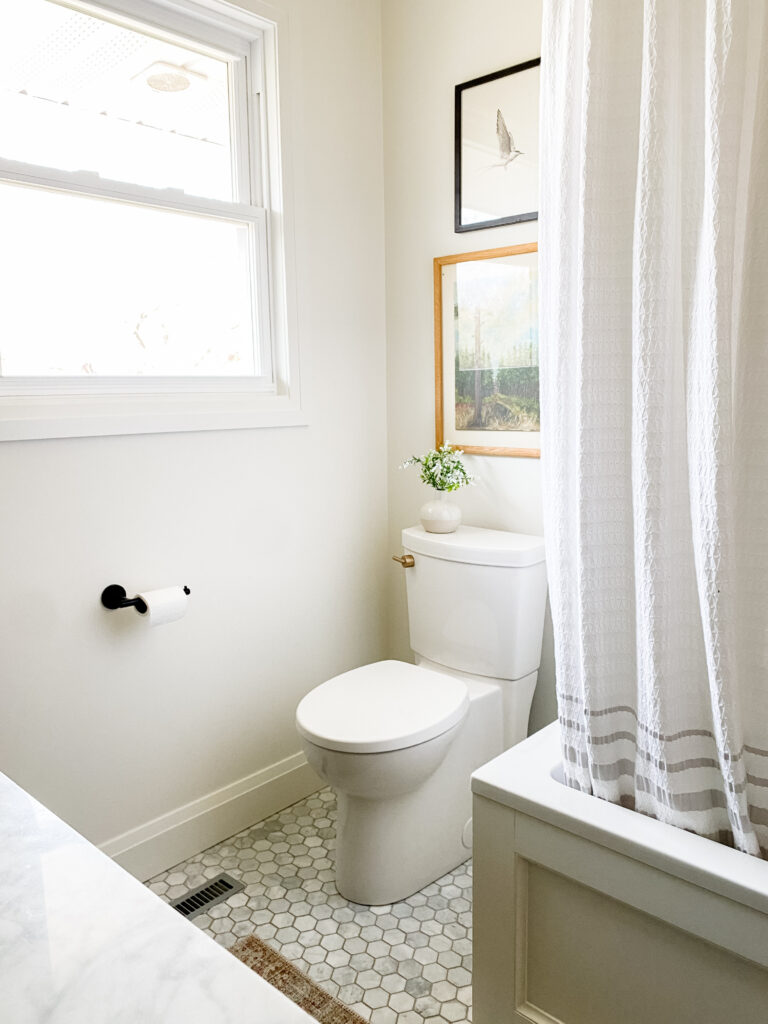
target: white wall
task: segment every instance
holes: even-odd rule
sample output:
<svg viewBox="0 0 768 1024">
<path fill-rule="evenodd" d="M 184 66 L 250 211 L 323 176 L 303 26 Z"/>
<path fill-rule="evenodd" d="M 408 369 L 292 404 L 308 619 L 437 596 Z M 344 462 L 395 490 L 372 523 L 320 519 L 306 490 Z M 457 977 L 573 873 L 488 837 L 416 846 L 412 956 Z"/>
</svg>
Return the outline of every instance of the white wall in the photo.
<svg viewBox="0 0 768 1024">
<path fill-rule="evenodd" d="M 453 231 L 453 129 L 455 85 L 540 55 L 541 3 L 534 0 L 383 0 L 384 108 L 386 224 L 390 519 L 390 550 L 399 550 L 399 530 L 415 521 L 428 492 L 415 470 L 399 471 L 396 466 L 410 454 L 420 454 L 434 445 L 432 259 L 437 256 L 536 241 L 537 222 L 459 234 Z M 466 459 L 479 484 L 455 495 L 468 524 L 531 533 L 542 532 L 539 460 L 473 456 Z M 555 718 L 554 678 L 551 627 L 548 623 L 541 669 L 531 719 L 531 728 L 538 728 Z M 392 562 L 390 572 L 391 643 L 395 656 L 409 658 L 403 572 Z"/>
<path fill-rule="evenodd" d="M 293 170 L 302 387 L 310 426 L 301 428 L 3 443 L 0 453 L 0 768 L 110 853 L 146 839 L 147 853 L 125 862 L 145 875 L 243 826 L 255 808 L 288 801 L 315 784 L 300 765 L 292 715 L 299 697 L 328 676 L 387 654 L 409 657 L 402 574 L 388 556 L 399 548 L 400 527 L 414 522 L 425 495 L 415 475 L 395 469 L 403 457 L 433 445 L 432 257 L 535 239 L 536 223 L 456 236 L 452 227 L 453 85 L 538 54 L 540 9 L 530 0 L 323 0 L 277 0 L 290 15 L 293 146 L 286 156 Z M 480 485 L 458 496 L 469 523 L 534 532 L 542 529 L 538 461 L 471 458 Z M 151 631 L 132 611 L 107 613 L 99 605 L 100 590 L 114 581 L 134 590 L 185 582 L 193 589 L 188 615 L 179 622 Z M 553 717 L 551 641 L 548 637 L 531 724 L 536 727 Z M 384 174 L 382 140 L 382 24 L 384 52 L 388 363 L 384 325 Z M 244 791 L 284 769 L 293 769 L 259 803 L 237 802 Z M 178 841 L 156 844 L 152 838 L 167 826 Z M 387 470 L 391 500 L 387 534 Z"/>
<path fill-rule="evenodd" d="M 135 829 L 299 752 L 292 716 L 299 698 L 326 677 L 385 654 L 386 442 L 380 19 L 379 0 L 279 0 L 290 13 L 293 150 L 285 155 L 292 165 L 295 193 L 298 306 L 303 394 L 310 426 L 301 428 L 17 442 L 0 444 L 0 767 L 97 844 Z M 101 588 L 115 581 L 134 591 L 181 582 L 192 589 L 188 615 L 178 623 L 151 630 L 131 611 L 106 613 L 99 603 Z"/>
</svg>

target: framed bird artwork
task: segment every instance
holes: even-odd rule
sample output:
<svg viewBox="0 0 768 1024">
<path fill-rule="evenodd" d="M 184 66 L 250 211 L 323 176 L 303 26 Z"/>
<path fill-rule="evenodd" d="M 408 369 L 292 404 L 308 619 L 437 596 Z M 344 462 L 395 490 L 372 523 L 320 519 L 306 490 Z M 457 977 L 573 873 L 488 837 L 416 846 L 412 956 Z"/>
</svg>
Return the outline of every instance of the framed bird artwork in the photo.
<svg viewBox="0 0 768 1024">
<path fill-rule="evenodd" d="M 455 232 L 462 232 L 538 219 L 538 114 L 540 57 L 455 86 Z"/>
</svg>

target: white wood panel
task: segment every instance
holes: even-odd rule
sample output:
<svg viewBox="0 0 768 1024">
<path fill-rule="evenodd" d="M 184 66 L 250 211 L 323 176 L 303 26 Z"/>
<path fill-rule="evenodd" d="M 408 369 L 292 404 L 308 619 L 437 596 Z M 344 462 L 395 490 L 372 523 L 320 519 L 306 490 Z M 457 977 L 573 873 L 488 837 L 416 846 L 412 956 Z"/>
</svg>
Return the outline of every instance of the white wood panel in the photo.
<svg viewBox="0 0 768 1024">
<path fill-rule="evenodd" d="M 768 917 L 760 911 L 523 814 L 476 794 L 474 800 L 475 865 L 474 870 L 474 1019 L 477 1024 L 689 1024 L 719 1024 L 723 1021 L 758 1022 L 768 1018 Z"/>
</svg>

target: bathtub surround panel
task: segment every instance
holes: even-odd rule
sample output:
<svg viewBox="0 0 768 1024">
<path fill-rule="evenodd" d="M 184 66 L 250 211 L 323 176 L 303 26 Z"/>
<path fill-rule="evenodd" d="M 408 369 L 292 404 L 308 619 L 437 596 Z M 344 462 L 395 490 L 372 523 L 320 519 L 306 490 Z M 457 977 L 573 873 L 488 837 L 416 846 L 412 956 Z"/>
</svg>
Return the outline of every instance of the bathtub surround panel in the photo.
<svg viewBox="0 0 768 1024">
<path fill-rule="evenodd" d="M 679 1024 L 716 1024 L 723 1020 L 763 1020 L 768 991 L 768 865 L 739 852 L 569 788 L 555 778 L 561 758 L 555 724 L 477 771 L 473 779 L 475 844 L 475 927 L 474 1024 L 614 1024 L 618 1017 L 632 1024 L 655 1020 Z"/>
<path fill-rule="evenodd" d="M 539 834 L 524 817 L 503 810 L 515 832 L 514 857 L 507 850 L 506 885 L 511 906 L 505 936 L 491 935 L 490 919 L 501 921 L 496 890 L 485 893 L 481 865 L 476 865 L 476 905 L 486 908 L 482 919 L 477 912 L 474 1024 L 507 1024 L 532 1021 L 538 1024 L 636 1024 L 665 1020 L 677 1024 L 718 1024 L 725 1020 L 762 1021 L 768 996 L 768 970 L 720 946 L 718 913 L 722 913 L 721 898 L 704 899 L 699 914 L 690 915 L 683 901 L 701 896 L 693 887 L 664 885 L 666 880 L 650 870 L 626 873 L 618 855 L 603 856 L 587 843 L 565 845 L 557 830 L 545 827 Z M 475 834 L 478 846 L 488 844 L 498 859 L 502 853 L 495 839 L 498 822 L 476 804 Z M 653 906 L 651 913 L 636 909 L 633 903 L 653 905 L 657 900 L 625 900 L 630 890 L 663 893 L 674 909 Z M 489 978 L 489 949 L 505 973 Z M 579 884 L 563 874 L 583 874 L 587 884 Z M 573 870 L 587 860 L 592 862 L 592 871 Z M 697 917 L 704 939 L 694 932 Z"/>
<path fill-rule="evenodd" d="M 115 852 L 140 845 L 157 831 L 169 845 L 159 857 L 138 849 L 132 868 L 144 877 L 244 827 L 317 787 L 302 765 L 292 716 L 301 697 L 319 682 L 354 666 L 386 656 L 386 604 L 383 589 L 391 552 L 386 544 L 386 440 L 380 18 L 379 0 L 276 0 L 288 18 L 291 48 L 287 82 L 293 140 L 282 156 L 292 164 L 298 320 L 305 427 L 14 442 L 0 444 L 0 557 L 5 583 L 0 594 L 0 673 L 3 689 L 0 743 L 3 769 L 93 841 Z M 193 592 L 185 618 L 153 631 L 132 611 L 109 613 L 99 603 L 100 592 L 114 580 L 133 592 L 179 580 Z"/>
<path fill-rule="evenodd" d="M 614 1024 L 618 1015 L 623 1024 L 645 1024 L 649 1021 L 674 1021 L 678 1024 L 711 1024 L 728 1020 L 759 1021 L 764 1014 L 768 992 L 768 972 L 761 968 L 621 902 L 523 859 L 517 872 L 523 886 L 516 897 L 524 901 L 527 926 L 522 953 L 526 964 L 526 1001 L 566 1024 L 583 1021 L 592 1024 Z M 643 934 L 643 944 L 627 945 L 626 934 Z"/>
</svg>

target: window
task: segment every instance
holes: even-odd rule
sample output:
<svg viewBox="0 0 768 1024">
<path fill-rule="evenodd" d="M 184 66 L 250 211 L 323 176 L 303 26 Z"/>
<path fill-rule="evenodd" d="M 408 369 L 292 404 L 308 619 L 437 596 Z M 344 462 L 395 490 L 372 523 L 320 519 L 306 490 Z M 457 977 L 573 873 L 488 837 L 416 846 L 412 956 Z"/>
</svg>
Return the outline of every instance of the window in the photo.
<svg viewBox="0 0 768 1024">
<path fill-rule="evenodd" d="M 278 216 L 285 206 L 279 159 L 275 24 L 211 0 L 203 5 L 176 0 L 171 7 L 145 0 L 106 0 L 98 5 L 70 0 L 25 0 L 0 13 L 0 282 L 0 437 L 123 432 L 128 418 L 152 413 L 144 426 L 138 421 L 128 430 L 197 429 L 203 426 L 242 426 L 255 409 L 296 410 L 287 379 L 290 354 L 285 278 L 284 230 Z M 200 397 L 204 416 L 221 413 L 208 423 L 188 414 Z M 67 423 L 51 431 L 50 418 L 64 412 Z M 93 414 L 105 422 L 84 429 L 83 421 Z M 30 425 L 41 413 L 48 423 L 37 432 Z M 189 423 L 172 426 L 181 411 Z"/>
</svg>

